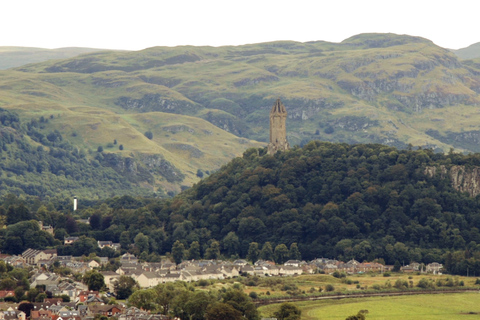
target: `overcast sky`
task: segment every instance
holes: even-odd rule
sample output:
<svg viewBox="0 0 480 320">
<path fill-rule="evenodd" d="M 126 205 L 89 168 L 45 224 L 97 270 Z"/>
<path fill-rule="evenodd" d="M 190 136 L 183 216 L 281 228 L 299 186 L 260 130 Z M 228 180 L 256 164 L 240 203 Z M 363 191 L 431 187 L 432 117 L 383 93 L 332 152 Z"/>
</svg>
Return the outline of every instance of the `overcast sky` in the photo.
<svg viewBox="0 0 480 320">
<path fill-rule="evenodd" d="M 319 40 L 338 42 L 356 34 L 368 32 L 405 34 L 424 37 L 445 48 L 459 49 L 480 41 L 478 21 L 478 11 L 474 6 L 475 0 L 442 1 L 438 0 L 405 0 L 401 1 L 375 0 L 309 0 L 272 1 L 268 0 L 193 0 L 114 0 L 0 0 L 0 46 L 16 46 L 50 48 L 69 47 L 82 47 L 135 50 L 156 46 L 199 45 L 221 46 L 284 40 L 306 41 Z"/>
</svg>

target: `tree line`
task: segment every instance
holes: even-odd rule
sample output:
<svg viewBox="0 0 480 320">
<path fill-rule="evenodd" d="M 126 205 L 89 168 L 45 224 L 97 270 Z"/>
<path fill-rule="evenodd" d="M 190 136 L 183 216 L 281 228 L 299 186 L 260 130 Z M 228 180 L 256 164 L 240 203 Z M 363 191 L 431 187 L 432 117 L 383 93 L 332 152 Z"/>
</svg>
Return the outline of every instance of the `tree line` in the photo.
<svg viewBox="0 0 480 320">
<path fill-rule="evenodd" d="M 75 246 L 54 245 L 64 254 L 101 252 L 93 243 L 97 240 L 110 240 L 121 244 L 122 250 L 134 253 L 145 260 L 156 261 L 166 253 L 172 254 L 177 261 L 190 257 L 211 258 L 256 258 L 268 243 L 273 253 L 267 257 L 279 262 L 292 257 L 311 259 L 322 257 L 336 258 L 345 261 L 351 259 L 407 264 L 413 261 L 422 263 L 441 262 L 452 272 L 459 274 L 480 274 L 480 205 L 478 197 L 474 198 L 453 188 L 449 179 L 425 174 L 425 166 L 458 165 L 469 167 L 480 165 L 480 154 L 464 155 L 452 152 L 445 154 L 435 153 L 431 150 L 401 150 L 391 147 L 373 144 L 352 145 L 314 141 L 302 147 L 273 155 L 265 155 L 265 149 L 252 148 L 188 190 L 173 198 L 164 200 L 127 196 L 117 197 L 89 203 L 74 214 L 65 210 L 65 204 L 54 199 L 47 203 L 32 200 L 28 201 L 12 196 L 2 198 L 0 212 L 7 217 L 11 211 L 12 221 L 0 234 L 15 234 L 15 216 L 27 217 L 22 211 L 29 211 L 30 217 L 47 222 L 55 227 L 54 241 L 69 235 L 81 236 L 81 241 Z M 0 239 L 3 248 L 12 252 L 6 244 L 7 236 Z M 52 240 L 43 234 L 46 238 L 41 246 L 50 246 Z M 79 222 L 80 218 L 90 218 L 90 224 Z M 102 252 L 113 256 L 113 252 Z"/>
</svg>

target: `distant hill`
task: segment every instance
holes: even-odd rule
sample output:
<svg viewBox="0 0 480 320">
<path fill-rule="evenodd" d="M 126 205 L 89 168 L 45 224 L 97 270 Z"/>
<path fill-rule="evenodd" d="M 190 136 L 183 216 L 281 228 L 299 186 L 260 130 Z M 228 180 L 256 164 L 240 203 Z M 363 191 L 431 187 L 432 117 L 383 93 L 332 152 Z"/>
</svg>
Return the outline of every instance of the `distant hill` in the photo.
<svg viewBox="0 0 480 320">
<path fill-rule="evenodd" d="M 456 55 L 462 59 L 473 59 L 480 58 L 480 42 L 471 45 L 465 48 L 460 49 L 456 50 L 452 50 Z"/>
<path fill-rule="evenodd" d="M 17 67 L 27 64 L 41 62 L 49 60 L 64 59 L 71 58 L 82 54 L 100 51 L 103 49 L 83 48 L 72 47 L 68 48 L 49 49 L 26 47 L 0 47 L 0 70 L 2 70 Z"/>
<path fill-rule="evenodd" d="M 284 41 L 237 46 L 213 47 L 156 47 L 134 52 L 101 51 L 62 60 L 46 61 L 0 72 L 0 107 L 17 114 L 24 123 L 44 117 L 52 120 L 37 130 L 45 136 L 57 130 L 69 144 L 85 151 L 87 159 L 95 159 L 98 148 L 103 147 L 101 161 L 150 190 L 159 189 L 172 193 L 190 186 L 251 146 L 263 146 L 268 140 L 268 113 L 274 101 L 280 97 L 288 111 L 287 128 L 290 145 L 304 145 L 313 139 L 354 143 L 380 143 L 403 148 L 413 145 L 445 152 L 452 148 L 466 152 L 480 152 L 480 114 L 477 109 L 480 102 L 480 65 L 474 60 L 461 60 L 451 51 L 437 46 L 427 39 L 395 34 L 360 34 L 338 43 L 318 41 L 304 43 Z M 149 178 L 137 172 L 150 173 Z"/>
</svg>

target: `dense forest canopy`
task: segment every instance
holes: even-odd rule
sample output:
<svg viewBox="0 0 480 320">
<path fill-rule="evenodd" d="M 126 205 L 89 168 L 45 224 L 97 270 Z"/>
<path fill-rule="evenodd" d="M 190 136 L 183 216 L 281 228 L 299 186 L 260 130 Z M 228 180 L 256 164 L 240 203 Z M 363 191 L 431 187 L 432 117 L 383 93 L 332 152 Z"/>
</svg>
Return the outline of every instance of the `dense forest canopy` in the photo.
<svg viewBox="0 0 480 320">
<path fill-rule="evenodd" d="M 139 254 L 142 259 L 153 260 L 170 251 L 176 258 L 260 257 L 284 260 L 299 253 L 304 260 L 323 257 L 364 260 L 383 259 L 387 264 L 417 262 L 443 262 L 450 271 L 458 273 L 475 272 L 480 273 L 480 206 L 479 199 L 457 191 L 451 185 L 449 179 L 425 174 L 426 166 L 454 165 L 477 166 L 480 162 L 480 155 L 441 154 L 428 150 L 398 150 L 392 147 L 373 144 L 352 145 L 314 141 L 304 146 L 270 156 L 265 149 L 251 148 L 215 173 L 174 198 L 165 200 L 138 198 L 128 196 L 118 197 L 83 208 L 74 214 L 56 211 L 53 204 L 37 207 L 35 212 L 23 213 L 24 217 L 38 219 L 55 226 L 55 239 L 46 238 L 36 246 L 48 246 L 55 242 L 61 254 L 86 254 L 97 251 L 94 240 L 110 240 L 120 243 L 123 249 Z M 10 234 L 15 235 L 20 227 L 36 232 L 32 226 L 11 219 L 19 210 L 28 211 L 29 204 L 22 205 L 20 200 L 10 196 L 8 206 L 4 197 L 2 213 L 6 218 L 8 226 L 2 232 L 2 252 L 18 253 L 27 248 L 27 242 L 14 250 L 7 244 Z M 60 241 L 67 235 L 82 236 L 80 242 L 70 246 L 60 246 Z M 75 219 L 90 217 L 89 226 Z M 113 257 L 113 251 L 99 253 Z"/>
</svg>

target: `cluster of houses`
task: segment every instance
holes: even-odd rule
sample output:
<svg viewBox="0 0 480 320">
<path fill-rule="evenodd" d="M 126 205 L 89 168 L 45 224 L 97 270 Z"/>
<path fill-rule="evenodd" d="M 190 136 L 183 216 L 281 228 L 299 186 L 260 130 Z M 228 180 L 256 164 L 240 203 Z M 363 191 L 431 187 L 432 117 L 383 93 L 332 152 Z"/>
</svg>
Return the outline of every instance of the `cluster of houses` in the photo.
<svg viewBox="0 0 480 320">
<path fill-rule="evenodd" d="M 8 304 L 0 303 L 0 319 L 5 320 L 91 320 L 95 319 L 97 315 L 108 317 L 115 317 L 119 320 L 159 320 L 172 319 L 166 316 L 157 314 L 151 314 L 134 307 L 128 308 L 121 304 L 116 305 L 112 305 L 101 303 L 92 303 L 78 304 L 74 302 L 62 302 L 62 299 L 52 298 L 40 303 L 32 303 L 33 309 L 26 311 L 18 304 Z M 92 294 L 98 294 L 98 292 Z"/>
<path fill-rule="evenodd" d="M 100 268 L 102 264 L 107 264 L 109 259 L 103 258 L 87 261 L 81 261 L 79 257 L 65 256 L 57 256 L 56 250 L 37 250 L 29 249 L 18 256 L 0 255 L 0 259 L 16 267 L 32 266 L 34 271 L 30 279 L 31 288 L 42 286 L 54 296 L 68 296 L 71 302 L 62 302 L 62 299 L 47 299 L 41 303 L 34 303 L 34 307 L 29 316 L 17 309 L 18 305 L 12 304 L 0 307 L 0 320 L 11 320 L 15 319 L 26 320 L 78 320 L 93 319 L 96 314 L 104 315 L 108 317 L 114 316 L 121 320 L 157 320 L 168 319 L 160 315 L 152 315 L 134 308 L 126 308 L 122 305 L 105 305 L 106 299 L 95 291 L 88 291 L 87 287 L 83 284 L 47 271 L 52 264 L 63 266 L 69 268 L 75 273 L 83 273 L 89 270 Z M 115 271 L 99 271 L 103 276 L 108 291 L 113 292 L 116 281 L 123 275 L 129 276 L 136 280 L 141 288 L 148 288 L 163 283 L 178 281 L 194 281 L 231 278 L 242 275 L 261 276 L 292 276 L 302 274 L 344 272 L 350 274 L 372 272 L 384 272 L 392 270 L 393 266 L 385 265 L 375 262 L 360 262 L 353 260 L 346 262 L 322 258 L 308 262 L 296 260 L 290 260 L 282 265 L 277 265 L 271 261 L 260 260 L 253 264 L 241 259 L 233 261 L 211 260 L 198 260 L 184 261 L 178 265 L 167 259 L 157 263 L 140 262 L 134 255 L 127 253 L 120 257 L 120 267 Z M 442 265 L 438 263 L 433 263 L 426 265 L 415 263 L 400 268 L 404 272 L 422 272 L 441 273 Z M 0 294 L 0 301 L 14 296 L 14 292 L 3 290 Z"/>
</svg>

